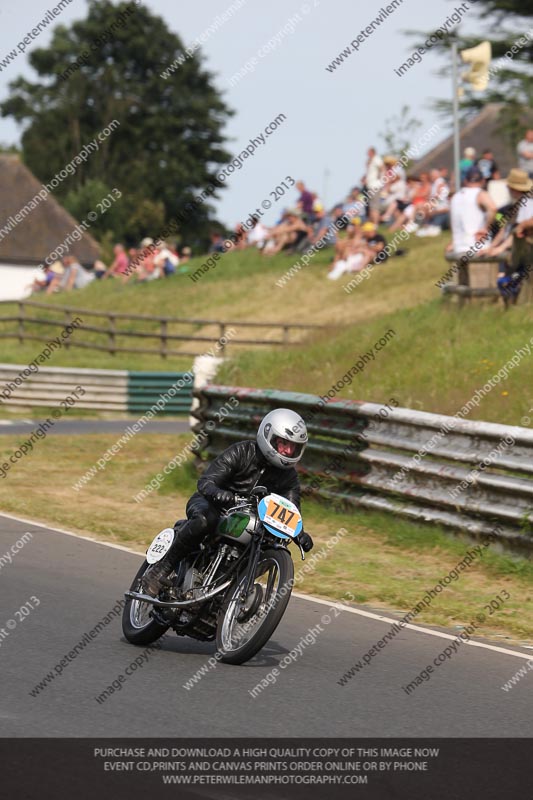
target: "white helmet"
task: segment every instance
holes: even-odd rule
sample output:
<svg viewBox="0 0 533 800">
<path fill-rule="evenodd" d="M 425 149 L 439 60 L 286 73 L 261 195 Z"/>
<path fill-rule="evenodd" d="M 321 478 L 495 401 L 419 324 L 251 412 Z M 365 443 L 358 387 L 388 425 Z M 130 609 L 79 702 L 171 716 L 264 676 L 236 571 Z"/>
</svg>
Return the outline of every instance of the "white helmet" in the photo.
<svg viewBox="0 0 533 800">
<path fill-rule="evenodd" d="M 308 440 L 307 430 L 304 420 L 294 411 L 282 408 L 271 411 L 264 417 L 259 427 L 257 435 L 257 444 L 266 460 L 275 467 L 285 469 L 295 466 L 301 458 Z M 279 451 L 286 448 L 287 453 Z"/>
</svg>

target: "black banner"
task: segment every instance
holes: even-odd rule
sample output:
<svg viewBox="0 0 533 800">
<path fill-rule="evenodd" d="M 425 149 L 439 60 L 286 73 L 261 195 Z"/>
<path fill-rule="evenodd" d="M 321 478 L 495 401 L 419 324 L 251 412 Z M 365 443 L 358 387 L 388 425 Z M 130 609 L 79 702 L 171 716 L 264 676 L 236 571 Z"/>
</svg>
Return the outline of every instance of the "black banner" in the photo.
<svg viewBox="0 0 533 800">
<path fill-rule="evenodd" d="M 0 739 L 1 793 L 26 800 L 66 797 L 87 800 L 97 797 L 103 800 L 142 800 L 163 797 L 259 800 L 263 798 L 282 800 L 316 798 L 349 798 L 409 800 L 485 800 L 533 796 L 533 772 L 530 761 L 531 742 L 527 739 L 240 739 Z"/>
</svg>

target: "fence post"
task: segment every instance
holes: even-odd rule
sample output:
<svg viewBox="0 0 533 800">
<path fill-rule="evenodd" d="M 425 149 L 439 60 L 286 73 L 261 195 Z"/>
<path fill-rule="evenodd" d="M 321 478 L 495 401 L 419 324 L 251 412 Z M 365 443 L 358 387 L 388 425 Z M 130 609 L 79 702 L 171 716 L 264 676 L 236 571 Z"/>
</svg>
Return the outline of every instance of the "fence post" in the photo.
<svg viewBox="0 0 533 800">
<path fill-rule="evenodd" d="M 167 341 L 168 325 L 167 327 L 168 320 L 162 318 L 160 321 L 160 332 L 161 346 L 160 355 L 163 359 L 167 359 Z"/>
<path fill-rule="evenodd" d="M 116 355 L 116 317 L 111 314 L 108 315 L 109 325 L 109 353 L 114 356 Z"/>
<path fill-rule="evenodd" d="M 19 302 L 18 334 L 19 342 L 22 344 L 24 340 L 24 311 L 25 307 L 23 302 Z"/>
<path fill-rule="evenodd" d="M 226 342 L 221 342 L 222 339 L 225 339 L 226 324 L 222 322 L 218 324 L 220 329 L 219 342 L 220 348 L 222 355 L 224 355 L 226 346 Z"/>
<path fill-rule="evenodd" d="M 283 343 L 285 344 L 289 344 L 290 338 L 290 328 L 288 325 L 284 325 L 283 328 Z"/>
<path fill-rule="evenodd" d="M 66 321 L 65 326 L 69 324 L 71 318 L 69 309 L 65 309 L 65 317 Z M 68 349 L 69 347 L 69 337 L 66 337 L 64 341 L 65 341 L 65 348 Z"/>
</svg>

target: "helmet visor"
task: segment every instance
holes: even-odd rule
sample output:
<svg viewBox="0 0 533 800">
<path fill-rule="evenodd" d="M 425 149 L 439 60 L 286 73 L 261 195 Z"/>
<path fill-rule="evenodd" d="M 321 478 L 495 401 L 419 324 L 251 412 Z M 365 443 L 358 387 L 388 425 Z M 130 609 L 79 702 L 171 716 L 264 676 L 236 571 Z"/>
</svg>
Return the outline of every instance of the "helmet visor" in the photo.
<svg viewBox="0 0 533 800">
<path fill-rule="evenodd" d="M 303 450 L 304 444 L 295 442 L 285 438 L 276 435 L 272 437 L 272 445 L 277 452 L 283 457 L 292 459 L 295 458 L 299 458 Z"/>
</svg>

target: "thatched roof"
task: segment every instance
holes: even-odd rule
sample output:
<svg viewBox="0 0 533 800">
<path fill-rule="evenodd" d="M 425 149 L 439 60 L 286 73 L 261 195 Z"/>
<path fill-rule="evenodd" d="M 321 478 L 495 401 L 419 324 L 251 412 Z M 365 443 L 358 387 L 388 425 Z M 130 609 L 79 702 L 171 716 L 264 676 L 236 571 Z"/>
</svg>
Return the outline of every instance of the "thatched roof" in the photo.
<svg viewBox="0 0 533 800">
<path fill-rule="evenodd" d="M 517 166 L 517 157 L 515 149 L 501 131 L 502 116 L 505 112 L 505 106 L 493 103 L 488 105 L 476 116 L 461 127 L 461 159 L 465 147 L 470 146 L 476 148 L 477 156 L 481 157 L 482 151 L 491 148 L 503 178 L 507 175 L 510 169 Z M 453 133 L 414 164 L 411 170 L 414 173 L 426 172 L 432 168 L 447 167 L 451 174 L 454 170 L 453 159 L 453 151 L 454 147 Z M 524 119 L 524 127 L 528 124 Z"/>
<path fill-rule="evenodd" d="M 78 223 L 58 202 L 50 193 L 45 201 L 39 197 L 29 210 L 29 204 L 44 187 L 18 157 L 10 154 L 0 154 L 0 263 L 39 265 L 59 245 L 64 242 L 67 236 L 75 230 Z M 84 265 L 91 265 L 99 255 L 99 245 L 87 232 L 82 232 L 79 241 L 74 241 L 68 253 L 73 255 Z M 20 221 L 15 220 L 18 213 Z"/>
</svg>

